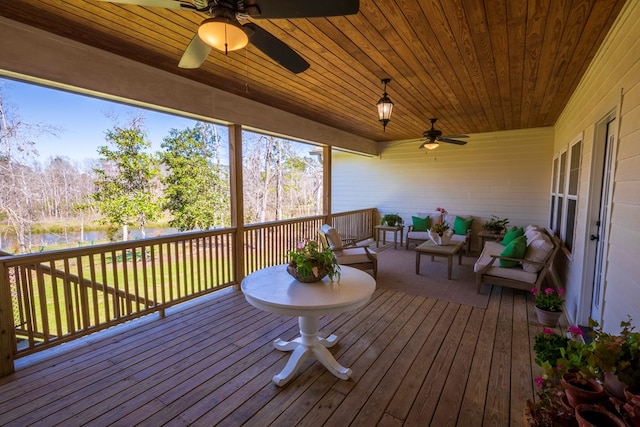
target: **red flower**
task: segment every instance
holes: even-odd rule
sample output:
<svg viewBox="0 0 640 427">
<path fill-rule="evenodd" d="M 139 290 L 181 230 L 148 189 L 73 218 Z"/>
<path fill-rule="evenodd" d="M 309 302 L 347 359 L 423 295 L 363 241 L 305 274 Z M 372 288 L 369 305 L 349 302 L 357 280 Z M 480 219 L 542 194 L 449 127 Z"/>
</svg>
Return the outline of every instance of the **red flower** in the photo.
<svg viewBox="0 0 640 427">
<path fill-rule="evenodd" d="M 584 335 L 584 333 L 580 327 L 576 326 L 569 326 L 568 331 L 569 329 L 569 332 L 575 335 L 580 335 L 580 336 Z"/>
<path fill-rule="evenodd" d="M 542 333 L 547 334 L 554 334 L 554 333 L 553 329 L 546 327 L 544 328 L 543 329 Z"/>
</svg>

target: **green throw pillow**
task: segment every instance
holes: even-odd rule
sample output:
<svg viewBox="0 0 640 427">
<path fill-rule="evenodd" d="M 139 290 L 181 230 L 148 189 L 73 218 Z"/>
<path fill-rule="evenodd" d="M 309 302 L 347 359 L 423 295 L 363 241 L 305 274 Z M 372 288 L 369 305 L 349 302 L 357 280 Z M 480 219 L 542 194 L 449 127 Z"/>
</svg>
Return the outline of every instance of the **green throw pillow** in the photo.
<svg viewBox="0 0 640 427">
<path fill-rule="evenodd" d="M 428 231 L 430 227 L 430 220 L 429 216 L 427 216 L 423 219 L 418 217 L 412 216 L 413 231 Z"/>
<path fill-rule="evenodd" d="M 512 240 L 503 250 L 500 255 L 501 256 L 520 259 L 524 258 L 527 246 L 526 245 L 526 238 L 523 236 L 519 236 Z M 500 267 L 504 267 L 509 268 L 518 266 L 520 263 L 516 261 L 506 260 L 499 259 L 499 263 Z"/>
<path fill-rule="evenodd" d="M 461 235 L 466 235 L 468 229 L 470 229 L 472 225 L 473 219 L 473 217 L 469 217 L 468 219 L 464 219 L 457 216 L 456 217 L 454 222 L 453 231 L 454 229 L 454 234 Z"/>
<path fill-rule="evenodd" d="M 519 228 L 514 226 L 508 231 L 506 233 L 501 242 L 501 244 L 505 246 L 509 244 L 510 242 L 516 238 L 524 235 L 524 231 L 521 227 Z"/>
</svg>

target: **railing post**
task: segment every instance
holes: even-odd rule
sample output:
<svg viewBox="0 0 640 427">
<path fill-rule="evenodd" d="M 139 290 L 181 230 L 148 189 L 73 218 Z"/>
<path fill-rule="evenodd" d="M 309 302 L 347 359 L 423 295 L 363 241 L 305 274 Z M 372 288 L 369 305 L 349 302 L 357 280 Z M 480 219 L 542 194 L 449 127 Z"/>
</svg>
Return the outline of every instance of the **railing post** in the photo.
<svg viewBox="0 0 640 427">
<path fill-rule="evenodd" d="M 14 354 L 16 343 L 15 327 L 13 317 L 13 299 L 11 295 L 11 289 L 9 275 L 9 270 L 4 263 L 0 261 L 0 377 L 7 376 L 15 371 L 14 363 Z"/>
</svg>

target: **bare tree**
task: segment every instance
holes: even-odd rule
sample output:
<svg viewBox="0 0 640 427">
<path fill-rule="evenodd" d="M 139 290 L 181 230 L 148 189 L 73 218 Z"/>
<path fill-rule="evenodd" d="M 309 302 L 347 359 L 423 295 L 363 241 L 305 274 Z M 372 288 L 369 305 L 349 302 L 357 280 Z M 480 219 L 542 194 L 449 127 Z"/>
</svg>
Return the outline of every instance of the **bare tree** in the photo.
<svg viewBox="0 0 640 427">
<path fill-rule="evenodd" d="M 16 108 L 12 108 L 6 100 L 4 93 L 5 86 L 0 86 L 0 141 L 3 150 L 0 156 L 0 219 L 5 218 L 10 228 L 17 238 L 17 252 L 32 252 L 31 229 L 34 219 L 33 207 L 35 203 L 34 195 L 37 181 L 34 177 L 34 159 L 38 156 L 32 138 L 46 133 L 55 134 L 56 128 L 52 126 L 24 121 L 20 117 Z"/>
</svg>

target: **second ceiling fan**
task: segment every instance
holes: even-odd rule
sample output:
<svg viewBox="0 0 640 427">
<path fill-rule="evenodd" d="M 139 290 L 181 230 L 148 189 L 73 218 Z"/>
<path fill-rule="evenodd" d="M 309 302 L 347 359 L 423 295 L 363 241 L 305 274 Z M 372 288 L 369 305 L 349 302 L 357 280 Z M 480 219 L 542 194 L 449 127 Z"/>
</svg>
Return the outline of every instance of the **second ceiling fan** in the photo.
<svg viewBox="0 0 640 427">
<path fill-rule="evenodd" d="M 308 62 L 281 40 L 252 22 L 239 23 L 249 19 L 284 19 L 325 17 L 349 15 L 357 13 L 359 9 L 359 0 L 308 0 L 302 1 L 290 0 L 124 0 L 99 0 L 108 2 L 200 12 L 210 16 L 200 24 L 197 32 L 187 47 L 179 63 L 179 68 L 197 68 L 202 65 L 213 48 L 225 53 L 244 48 L 249 42 L 267 56 L 288 70 L 296 74 L 305 71 L 309 66 Z"/>
<path fill-rule="evenodd" d="M 439 119 L 435 118 L 430 119 L 431 124 L 431 128 L 423 133 L 423 137 L 420 141 L 421 143 L 418 149 L 427 148 L 428 150 L 432 150 L 438 147 L 441 142 L 445 143 L 449 143 L 459 145 L 465 145 L 468 141 L 462 141 L 457 138 L 468 138 L 468 135 L 442 135 L 442 131 L 435 129 L 434 126 L 435 122 Z"/>
</svg>

